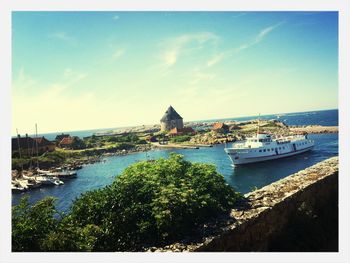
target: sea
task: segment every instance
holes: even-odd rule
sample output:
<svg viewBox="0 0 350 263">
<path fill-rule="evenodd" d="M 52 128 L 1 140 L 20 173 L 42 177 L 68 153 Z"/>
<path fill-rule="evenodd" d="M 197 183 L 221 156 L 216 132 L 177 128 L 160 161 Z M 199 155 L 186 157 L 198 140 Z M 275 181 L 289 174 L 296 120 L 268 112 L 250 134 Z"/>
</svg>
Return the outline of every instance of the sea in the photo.
<svg viewBox="0 0 350 263">
<path fill-rule="evenodd" d="M 135 153 L 123 156 L 117 156 L 105 157 L 102 162 L 87 165 L 78 171 L 77 178 L 66 181 L 64 185 L 45 187 L 31 190 L 25 193 L 12 194 L 12 205 L 18 204 L 21 197 L 28 196 L 30 203 L 34 203 L 39 200 L 47 196 L 52 196 L 56 198 L 56 208 L 62 212 L 68 212 L 71 206 L 73 201 L 83 193 L 87 191 L 101 188 L 113 182 L 118 175 L 127 167 L 136 162 L 150 159 L 167 158 L 171 152 L 182 154 L 185 159 L 194 162 L 200 162 L 214 164 L 218 172 L 222 174 L 228 184 L 238 191 L 244 194 L 256 188 L 262 187 L 321 161 L 329 158 L 338 155 L 338 133 L 330 134 L 310 134 L 309 138 L 315 140 L 315 146 L 311 151 L 294 156 L 270 161 L 242 166 L 233 167 L 229 158 L 224 151 L 225 145 L 216 145 L 212 147 L 201 147 L 198 149 L 177 149 L 155 150 L 146 152 Z M 260 116 L 261 119 L 278 119 L 289 125 L 313 125 L 338 126 L 338 110 L 326 110 L 324 111 L 318 111 Z M 250 117 L 234 118 L 230 119 L 206 120 L 207 121 L 233 120 L 240 121 L 255 119 L 259 116 L 251 116 Z M 86 131 L 76 132 L 75 135 L 83 137 L 88 136 L 99 130 Z"/>
</svg>

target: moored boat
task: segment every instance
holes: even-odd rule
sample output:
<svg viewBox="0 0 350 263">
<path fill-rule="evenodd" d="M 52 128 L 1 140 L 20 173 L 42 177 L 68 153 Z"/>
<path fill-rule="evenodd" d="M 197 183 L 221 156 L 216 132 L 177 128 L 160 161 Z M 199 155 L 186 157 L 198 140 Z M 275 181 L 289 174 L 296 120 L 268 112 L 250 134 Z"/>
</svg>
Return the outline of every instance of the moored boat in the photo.
<svg viewBox="0 0 350 263">
<path fill-rule="evenodd" d="M 52 177 L 56 177 L 62 179 L 66 179 L 75 178 L 77 176 L 77 172 L 75 171 L 64 170 L 56 171 L 50 171 L 42 170 L 38 169 L 37 172 L 46 176 Z"/>
<path fill-rule="evenodd" d="M 282 158 L 292 156 L 298 154 L 303 153 L 312 149 L 314 145 L 314 141 L 307 138 L 307 134 L 292 135 L 286 136 L 273 136 L 267 133 L 259 131 L 259 121 L 258 126 L 257 132 L 254 136 L 250 137 L 243 141 L 232 144 L 232 147 L 228 148 L 225 147 L 225 151 L 228 155 L 232 161 L 233 165 L 239 165 L 260 162 Z"/>
<path fill-rule="evenodd" d="M 20 193 L 26 191 L 27 189 L 23 187 L 20 183 L 16 181 L 12 181 L 11 184 L 11 189 L 12 193 Z"/>
<path fill-rule="evenodd" d="M 37 176 L 35 179 L 39 182 L 44 185 L 61 185 L 65 183 L 63 182 L 56 177 Z"/>
</svg>

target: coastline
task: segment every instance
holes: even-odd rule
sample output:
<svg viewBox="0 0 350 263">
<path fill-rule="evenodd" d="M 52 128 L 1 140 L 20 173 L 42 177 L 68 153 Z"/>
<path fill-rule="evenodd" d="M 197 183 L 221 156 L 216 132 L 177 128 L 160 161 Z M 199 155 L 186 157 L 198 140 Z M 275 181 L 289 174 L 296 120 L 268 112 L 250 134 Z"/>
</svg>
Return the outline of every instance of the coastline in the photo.
<svg viewBox="0 0 350 263">
<path fill-rule="evenodd" d="M 69 149 L 64 149 L 56 147 L 54 151 L 39 157 L 40 168 L 48 170 L 49 173 L 54 173 L 60 171 L 74 171 L 80 169 L 84 166 L 99 162 L 105 162 L 105 157 L 120 156 L 129 155 L 135 153 L 146 152 L 146 156 L 149 151 L 169 149 L 198 149 L 202 147 L 212 147 L 217 144 L 230 143 L 242 140 L 256 132 L 257 120 L 249 120 L 251 121 L 233 122 L 229 121 L 224 123 L 228 126 L 227 131 L 215 130 L 203 123 L 197 123 L 195 127 L 207 127 L 189 136 L 183 141 L 173 140 L 171 136 L 165 143 L 160 140 L 155 142 L 150 140 L 146 141 L 147 136 L 151 137 L 153 136 L 148 134 L 157 134 L 161 136 L 161 132 L 152 133 L 148 133 L 147 127 L 134 127 L 138 132 L 125 133 L 138 137 L 138 142 L 114 143 L 101 144 L 96 147 L 79 149 L 75 150 Z M 289 126 L 278 120 L 261 120 L 260 125 L 261 129 L 272 134 L 284 135 L 289 134 L 305 134 L 338 133 L 338 126 L 304 125 L 298 125 Z M 12 158 L 13 163 L 11 177 L 14 184 L 25 185 L 29 185 L 28 176 L 30 181 L 35 182 L 37 176 L 43 176 L 40 172 L 31 165 L 35 164 L 37 157 L 26 159 L 25 167 L 22 162 L 22 169 L 20 169 L 20 163 L 21 159 Z M 110 134 L 96 137 L 98 142 L 103 142 L 109 138 L 118 138 L 118 136 L 125 136 L 125 134 L 120 135 Z M 52 161 L 45 161 L 48 157 Z M 27 190 L 32 189 L 29 186 Z M 32 188 L 36 188 L 35 184 Z M 93 136 L 86 139 L 92 138 Z"/>
</svg>

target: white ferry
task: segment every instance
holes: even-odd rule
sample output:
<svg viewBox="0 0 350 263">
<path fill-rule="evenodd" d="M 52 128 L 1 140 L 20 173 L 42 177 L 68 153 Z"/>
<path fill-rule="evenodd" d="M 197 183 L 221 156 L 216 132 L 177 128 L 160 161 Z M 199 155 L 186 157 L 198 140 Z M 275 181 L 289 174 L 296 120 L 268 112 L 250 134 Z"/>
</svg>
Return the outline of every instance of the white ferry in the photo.
<svg viewBox="0 0 350 263">
<path fill-rule="evenodd" d="M 302 153 L 312 149 L 315 141 L 308 139 L 307 135 L 298 135 L 286 136 L 274 137 L 269 134 L 261 132 L 260 133 L 258 128 L 257 134 L 252 137 L 247 138 L 244 142 L 233 143 L 231 148 L 225 148 L 225 152 L 228 154 L 234 165 L 246 164 L 265 161 L 277 159 L 294 155 Z"/>
</svg>

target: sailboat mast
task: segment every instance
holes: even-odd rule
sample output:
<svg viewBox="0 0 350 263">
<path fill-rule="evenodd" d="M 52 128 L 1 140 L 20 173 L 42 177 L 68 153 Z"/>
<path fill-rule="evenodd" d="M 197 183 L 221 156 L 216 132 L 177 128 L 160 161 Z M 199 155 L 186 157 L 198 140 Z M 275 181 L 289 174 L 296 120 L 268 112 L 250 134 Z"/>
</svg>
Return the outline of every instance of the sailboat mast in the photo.
<svg viewBox="0 0 350 263">
<path fill-rule="evenodd" d="M 37 168 L 39 168 L 38 159 L 38 142 L 37 138 L 38 140 L 37 131 L 37 124 L 35 124 L 36 134 L 36 141 L 35 139 L 36 145 L 36 150 L 37 164 Z"/>
<path fill-rule="evenodd" d="M 16 127 L 17 139 L 19 153 L 19 157 L 21 160 L 21 154 L 20 143 L 18 130 Z M 23 164 L 21 164 L 22 170 L 23 172 Z"/>
</svg>

